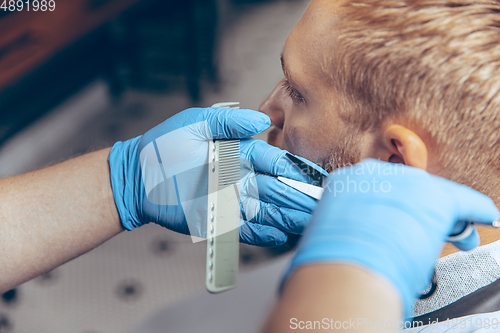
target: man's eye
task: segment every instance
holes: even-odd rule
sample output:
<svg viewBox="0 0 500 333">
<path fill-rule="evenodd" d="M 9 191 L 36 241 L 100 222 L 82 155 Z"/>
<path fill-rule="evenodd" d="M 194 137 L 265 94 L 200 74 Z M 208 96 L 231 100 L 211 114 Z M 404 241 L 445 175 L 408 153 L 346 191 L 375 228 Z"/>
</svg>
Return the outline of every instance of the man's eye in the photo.
<svg viewBox="0 0 500 333">
<path fill-rule="evenodd" d="M 305 102 L 304 98 L 302 97 L 300 93 L 293 88 L 290 84 L 288 80 L 285 80 L 282 86 L 288 93 L 290 97 L 293 101 L 300 102 Z"/>
</svg>

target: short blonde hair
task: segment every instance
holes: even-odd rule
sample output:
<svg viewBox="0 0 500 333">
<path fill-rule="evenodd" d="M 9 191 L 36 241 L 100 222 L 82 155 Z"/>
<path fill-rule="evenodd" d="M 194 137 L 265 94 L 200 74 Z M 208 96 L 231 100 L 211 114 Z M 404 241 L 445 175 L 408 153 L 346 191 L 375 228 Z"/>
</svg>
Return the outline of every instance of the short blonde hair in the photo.
<svg viewBox="0 0 500 333">
<path fill-rule="evenodd" d="M 334 57 L 327 67 L 333 83 L 346 99 L 342 117 L 365 130 L 383 125 L 386 121 L 404 121 L 426 131 L 439 153 L 439 162 L 445 169 L 447 178 L 463 183 L 493 197 L 496 202 L 500 202 L 500 169 L 500 5 L 499 1 L 471 0 L 368 0 L 364 1 L 349 1 L 345 5 L 345 14 L 339 28 L 339 36 Z"/>
</svg>

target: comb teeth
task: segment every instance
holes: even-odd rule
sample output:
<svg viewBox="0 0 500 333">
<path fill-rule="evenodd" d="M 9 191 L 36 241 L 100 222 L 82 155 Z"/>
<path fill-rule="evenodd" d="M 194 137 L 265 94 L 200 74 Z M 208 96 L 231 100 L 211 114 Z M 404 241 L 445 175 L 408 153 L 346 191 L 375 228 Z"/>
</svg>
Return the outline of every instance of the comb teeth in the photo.
<svg viewBox="0 0 500 333">
<path fill-rule="evenodd" d="M 240 145 L 239 140 L 217 140 L 209 142 L 209 159 L 216 164 L 209 165 L 208 190 L 208 197 L 207 232 L 208 237 L 207 246 L 206 269 L 206 287 L 209 292 L 218 293 L 235 287 L 237 282 L 239 259 L 239 239 L 240 209 L 239 187 L 240 177 Z"/>
<path fill-rule="evenodd" d="M 223 141 L 216 141 L 216 147 L 219 158 L 219 168 L 218 187 L 224 187 L 236 184 L 240 181 L 240 140 L 225 140 Z"/>
</svg>

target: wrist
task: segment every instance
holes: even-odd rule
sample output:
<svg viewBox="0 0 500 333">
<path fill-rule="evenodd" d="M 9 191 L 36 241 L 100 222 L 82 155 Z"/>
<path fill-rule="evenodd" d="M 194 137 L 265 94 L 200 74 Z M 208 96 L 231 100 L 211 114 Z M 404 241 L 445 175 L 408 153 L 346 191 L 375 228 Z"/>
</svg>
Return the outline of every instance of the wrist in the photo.
<svg viewBox="0 0 500 333">
<path fill-rule="evenodd" d="M 412 216 L 394 210 L 389 212 L 383 226 L 367 222 L 357 217 L 355 212 L 347 212 L 345 217 L 341 209 L 333 209 L 337 213 L 334 219 L 344 221 L 340 223 L 334 223 L 330 221 L 311 221 L 309 227 L 304 236 L 287 275 L 301 266 L 313 263 L 344 263 L 357 265 L 377 274 L 383 276 L 395 286 L 399 292 L 404 306 L 405 313 L 409 315 L 415 299 L 419 292 L 426 288 L 431 278 L 433 265 L 428 258 L 437 258 L 439 249 L 428 242 L 428 235 L 420 228 Z M 402 220 L 408 225 L 403 234 L 396 234 L 390 231 L 397 230 L 394 224 L 400 224 Z M 372 210 L 370 215 L 375 216 L 382 214 Z M 367 208 L 359 207 L 359 212 L 366 212 Z M 340 200 L 333 205 L 345 206 Z M 412 239 L 418 239 L 420 245 L 416 244 Z"/>
<path fill-rule="evenodd" d="M 136 170 L 138 167 L 139 156 L 138 147 L 141 136 L 122 142 L 116 142 L 111 149 L 108 159 L 109 164 L 111 185 L 115 206 L 118 213 L 121 225 L 128 231 L 141 226 L 142 224 L 137 214 L 137 209 L 134 198 L 134 193 L 139 193 L 142 182 L 140 178 L 141 174 Z"/>
<path fill-rule="evenodd" d="M 341 240 L 337 240 L 318 242 L 312 247 L 308 247 L 306 251 L 299 250 L 297 254 L 292 261 L 290 268 L 286 275 L 288 278 L 296 272 L 312 265 L 318 265 L 325 264 L 355 266 L 376 275 L 390 283 L 397 291 L 406 316 L 410 315 L 411 310 L 416 294 L 419 291 L 412 287 L 414 284 L 415 275 L 421 275 L 420 271 L 412 276 L 407 273 L 412 272 L 407 263 L 402 263 L 394 258 L 394 253 L 399 253 L 397 249 L 391 248 L 392 246 L 382 248 L 359 240 L 353 237 L 352 239 L 346 238 Z"/>
<path fill-rule="evenodd" d="M 103 199 L 106 204 L 107 209 L 106 210 L 106 215 L 105 219 L 116 225 L 118 225 L 121 230 L 124 230 L 120 220 L 120 216 L 115 202 L 111 180 L 111 176 L 109 162 L 109 155 L 111 151 L 111 148 L 108 148 L 103 150 L 107 153 L 107 157 L 106 164 L 107 162 L 107 168 L 106 172 L 101 181 L 102 186 L 101 191 Z"/>
<path fill-rule="evenodd" d="M 345 330 L 351 330 L 367 332 L 379 332 L 381 328 L 373 325 L 374 322 L 383 323 L 386 328 L 391 324 L 395 331 L 401 319 L 402 311 L 399 292 L 391 282 L 378 274 L 357 265 L 338 263 L 320 263 L 306 265 L 297 269 L 290 278 L 285 287 L 265 332 L 289 332 L 295 322 L 319 321 L 324 329 L 339 329 L 334 323 L 342 325 Z"/>
</svg>

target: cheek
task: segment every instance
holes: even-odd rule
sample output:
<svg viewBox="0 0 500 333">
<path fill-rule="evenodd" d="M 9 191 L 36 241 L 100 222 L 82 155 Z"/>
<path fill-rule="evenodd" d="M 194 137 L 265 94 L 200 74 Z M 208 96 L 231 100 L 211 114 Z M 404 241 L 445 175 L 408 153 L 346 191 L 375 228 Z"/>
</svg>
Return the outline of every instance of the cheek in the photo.
<svg viewBox="0 0 500 333">
<path fill-rule="evenodd" d="M 335 114 L 328 112 L 323 113 L 308 111 L 309 112 L 291 113 L 287 119 L 282 134 L 282 138 L 284 145 L 290 152 L 308 159 L 316 163 L 322 163 L 328 160 L 335 147 L 339 145 L 342 140 L 340 133 L 342 133 L 342 126 L 340 121 Z"/>
<path fill-rule="evenodd" d="M 283 138 L 284 146 L 293 154 L 298 155 L 314 162 L 318 163 L 328 156 L 330 150 L 326 147 L 333 143 L 327 138 L 318 135 L 317 128 L 314 124 L 308 121 L 303 121 L 299 122 L 288 122 L 283 130 Z"/>
</svg>

